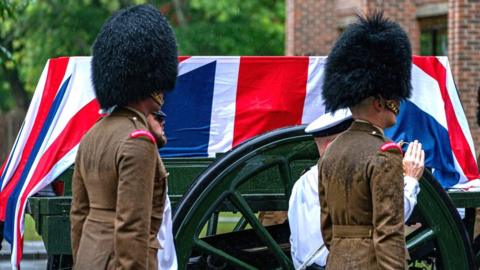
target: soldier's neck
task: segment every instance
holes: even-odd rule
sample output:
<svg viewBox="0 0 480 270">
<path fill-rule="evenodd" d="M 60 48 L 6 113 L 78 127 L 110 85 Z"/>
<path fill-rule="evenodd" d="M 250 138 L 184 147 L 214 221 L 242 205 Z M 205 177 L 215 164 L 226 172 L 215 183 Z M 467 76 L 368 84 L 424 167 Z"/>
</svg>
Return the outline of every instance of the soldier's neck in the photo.
<svg viewBox="0 0 480 270">
<path fill-rule="evenodd" d="M 147 98 L 147 99 L 136 102 L 129 103 L 128 106 L 136 110 L 141 113 L 146 117 L 150 114 L 156 110 L 153 109 L 156 109 L 152 106 L 152 102 L 150 98 Z"/>
<path fill-rule="evenodd" d="M 356 121 L 368 123 L 374 126 L 378 129 L 383 133 L 384 128 L 381 127 L 381 126 L 374 123 L 370 121 L 363 119 L 356 118 L 358 119 L 353 118 L 356 120 Z"/>
</svg>

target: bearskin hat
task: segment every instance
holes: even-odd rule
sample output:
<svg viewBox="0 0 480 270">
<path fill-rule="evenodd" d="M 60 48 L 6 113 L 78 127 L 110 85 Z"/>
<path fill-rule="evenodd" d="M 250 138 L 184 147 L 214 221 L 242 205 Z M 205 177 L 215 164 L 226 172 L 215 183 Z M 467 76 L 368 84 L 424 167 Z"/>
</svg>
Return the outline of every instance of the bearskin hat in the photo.
<svg viewBox="0 0 480 270">
<path fill-rule="evenodd" d="M 92 52 L 92 80 L 96 96 L 102 108 L 106 109 L 115 105 L 124 106 L 131 102 L 143 100 L 155 92 L 174 89 L 175 83 L 178 71 L 177 46 L 173 31 L 167 20 L 157 9 L 150 5 L 139 5 L 121 10 L 112 16 L 102 27 L 93 45 Z"/>
<path fill-rule="evenodd" d="M 412 55 L 410 43 L 407 35 L 401 27 L 396 23 L 384 18 L 382 12 L 375 12 L 374 14 L 365 18 L 359 17 L 357 22 L 349 26 L 342 34 L 336 42 L 326 61 L 322 94 L 327 111 L 335 111 L 341 108 L 351 107 L 357 104 L 367 97 L 374 96 L 401 101 L 411 96 L 411 67 Z"/>
</svg>

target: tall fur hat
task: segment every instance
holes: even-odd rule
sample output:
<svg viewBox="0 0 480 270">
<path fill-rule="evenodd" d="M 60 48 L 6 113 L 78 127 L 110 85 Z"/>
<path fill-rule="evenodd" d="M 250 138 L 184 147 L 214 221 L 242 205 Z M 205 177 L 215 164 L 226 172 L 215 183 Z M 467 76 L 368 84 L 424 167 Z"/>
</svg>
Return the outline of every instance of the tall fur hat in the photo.
<svg viewBox="0 0 480 270">
<path fill-rule="evenodd" d="M 359 17 L 357 22 L 349 26 L 338 39 L 328 57 L 326 62 L 324 82 L 322 92 L 327 111 L 335 111 L 341 108 L 351 107 L 357 104 L 367 97 L 374 96 L 401 101 L 411 96 L 411 62 L 412 55 L 410 43 L 407 35 L 401 27 L 396 23 L 384 18 L 382 12 L 375 12 L 374 14 L 365 18 Z"/>
<path fill-rule="evenodd" d="M 95 92 L 101 108 L 107 109 L 115 105 L 124 106 L 131 102 L 139 101 L 149 97 L 153 93 L 166 90 L 170 90 L 174 88 L 178 70 L 177 47 L 173 31 L 167 20 L 157 9 L 150 5 L 139 5 L 121 10 L 110 18 L 102 27 L 93 45 L 92 54 L 92 80 Z"/>
</svg>

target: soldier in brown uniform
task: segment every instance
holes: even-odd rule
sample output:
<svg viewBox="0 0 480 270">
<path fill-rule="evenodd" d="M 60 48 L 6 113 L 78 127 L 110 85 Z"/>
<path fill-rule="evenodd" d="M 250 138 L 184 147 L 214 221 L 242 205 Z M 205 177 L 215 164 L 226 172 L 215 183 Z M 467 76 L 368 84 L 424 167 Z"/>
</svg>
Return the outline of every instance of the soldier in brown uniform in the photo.
<svg viewBox="0 0 480 270">
<path fill-rule="evenodd" d="M 327 60 L 322 94 L 328 112 L 348 107 L 352 112 L 354 121 L 349 129 L 340 135 L 328 146 L 323 157 L 319 161 L 319 193 L 321 208 L 321 229 L 325 244 L 330 251 L 327 261 L 327 269 L 405 269 L 406 258 L 404 231 L 402 149 L 383 135 L 383 129 L 395 124 L 400 102 L 411 95 L 411 48 L 407 35 L 399 25 L 384 18 L 380 12 L 366 18 L 359 18 L 358 22 L 348 27 L 335 44 Z M 414 158 L 420 163 L 423 153 Z"/>
<path fill-rule="evenodd" d="M 140 5 L 122 10 L 109 19 L 102 28 L 93 46 L 92 71 L 92 79 L 96 95 L 102 109 L 110 113 L 97 122 L 83 138 L 80 144 L 76 159 L 73 180 L 73 194 L 71 212 L 71 234 L 74 269 L 157 269 L 156 255 L 159 243 L 156 237 L 161 224 L 164 199 L 166 171 L 158 156 L 155 140 L 148 130 L 146 116 L 159 110 L 163 102 L 163 91 L 173 89 L 177 74 L 178 65 L 176 43 L 173 32 L 167 21 L 156 8 L 148 5 Z"/>
</svg>

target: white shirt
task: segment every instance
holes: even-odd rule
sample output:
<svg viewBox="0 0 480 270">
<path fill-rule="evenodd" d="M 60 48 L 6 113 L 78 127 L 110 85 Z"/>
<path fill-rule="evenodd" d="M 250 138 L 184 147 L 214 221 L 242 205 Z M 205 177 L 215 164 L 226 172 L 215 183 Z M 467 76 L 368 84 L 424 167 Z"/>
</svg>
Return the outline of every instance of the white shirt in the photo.
<svg viewBox="0 0 480 270">
<path fill-rule="evenodd" d="M 302 264 L 309 258 L 324 244 L 320 227 L 320 206 L 318 194 L 318 168 L 316 164 L 307 172 L 294 184 L 289 202 L 288 219 L 291 232 L 290 240 L 291 246 L 291 254 L 295 269 L 299 269 Z M 418 192 L 420 191 L 418 181 L 411 177 L 406 176 L 404 179 L 404 215 L 406 220 L 410 216 L 417 201 Z M 328 250 L 324 246 L 308 264 L 309 265 L 315 263 L 321 266 L 325 266 L 328 254 Z"/>
<path fill-rule="evenodd" d="M 417 180 L 415 178 L 408 176 L 404 176 L 404 216 L 406 221 L 409 218 L 412 213 L 417 202 L 417 196 L 420 190 L 419 184 Z"/>
<path fill-rule="evenodd" d="M 158 264 L 158 269 L 164 270 L 174 270 L 178 269 L 176 252 L 175 247 L 172 229 L 171 204 L 167 194 L 165 201 L 162 223 L 158 235 L 157 233 L 157 238 L 159 241 L 162 248 L 159 249 L 157 254 Z M 168 193 L 168 187 L 166 191 Z"/>
</svg>

